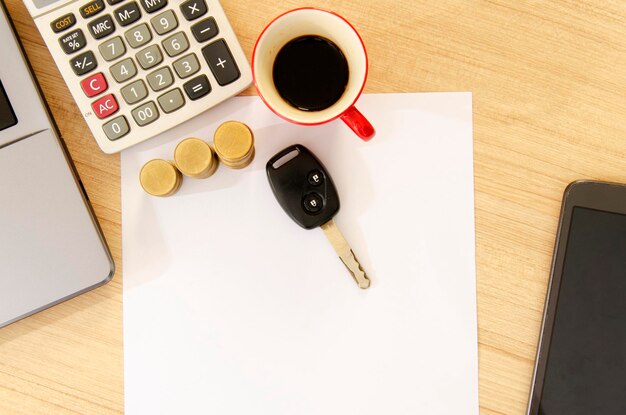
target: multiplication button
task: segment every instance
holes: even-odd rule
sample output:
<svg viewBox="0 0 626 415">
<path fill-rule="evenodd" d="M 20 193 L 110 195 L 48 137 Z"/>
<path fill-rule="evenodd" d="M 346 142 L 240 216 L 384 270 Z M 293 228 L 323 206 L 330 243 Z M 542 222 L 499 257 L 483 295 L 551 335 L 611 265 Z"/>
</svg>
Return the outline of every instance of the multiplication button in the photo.
<svg viewBox="0 0 626 415">
<path fill-rule="evenodd" d="M 80 50 L 85 47 L 86 43 L 86 39 L 82 30 L 80 28 L 75 30 L 60 38 L 59 37 L 59 42 L 63 50 L 66 54 L 71 54 Z"/>
<path fill-rule="evenodd" d="M 180 7 L 182 13 L 186 20 L 190 21 L 198 18 L 207 13 L 207 8 L 206 3 L 202 0 L 188 0 L 181 4 Z"/>
<path fill-rule="evenodd" d="M 140 126 L 144 126 L 149 124 L 155 121 L 159 118 L 159 113 L 157 108 L 154 102 L 150 101 L 136 108 L 131 112 L 134 119 L 136 123 Z"/>
<path fill-rule="evenodd" d="M 232 83 L 240 77 L 240 73 L 236 64 L 224 39 L 221 39 L 203 48 L 202 51 L 204 57 L 219 85 L 222 86 Z"/>
<path fill-rule="evenodd" d="M 190 28 L 195 38 L 199 42 L 204 42 L 209 40 L 216 36 L 219 32 L 217 24 L 213 17 L 210 17 L 195 24 Z"/>
<path fill-rule="evenodd" d="M 185 83 L 183 87 L 187 95 L 192 101 L 200 98 L 206 95 L 211 92 L 211 87 L 208 79 L 205 75 L 201 75 Z"/>
<path fill-rule="evenodd" d="M 103 130 L 105 134 L 109 140 L 114 141 L 126 135 L 130 130 L 128 123 L 123 115 L 116 118 L 103 125 Z"/>
<path fill-rule="evenodd" d="M 97 62 L 95 57 L 92 51 L 87 51 L 77 56 L 70 60 L 70 64 L 74 72 L 78 76 L 83 75 L 93 70 L 97 67 Z"/>
</svg>

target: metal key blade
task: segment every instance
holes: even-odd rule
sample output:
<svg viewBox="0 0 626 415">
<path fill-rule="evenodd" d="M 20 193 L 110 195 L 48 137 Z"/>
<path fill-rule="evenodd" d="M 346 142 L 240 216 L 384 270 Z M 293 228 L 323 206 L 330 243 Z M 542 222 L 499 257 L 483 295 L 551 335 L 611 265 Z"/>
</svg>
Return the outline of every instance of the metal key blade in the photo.
<svg viewBox="0 0 626 415">
<path fill-rule="evenodd" d="M 321 225 L 321 228 L 324 232 L 327 238 L 357 284 L 362 289 L 367 289 L 370 285 L 370 281 L 354 254 L 348 243 L 334 221 L 332 219 Z"/>
</svg>

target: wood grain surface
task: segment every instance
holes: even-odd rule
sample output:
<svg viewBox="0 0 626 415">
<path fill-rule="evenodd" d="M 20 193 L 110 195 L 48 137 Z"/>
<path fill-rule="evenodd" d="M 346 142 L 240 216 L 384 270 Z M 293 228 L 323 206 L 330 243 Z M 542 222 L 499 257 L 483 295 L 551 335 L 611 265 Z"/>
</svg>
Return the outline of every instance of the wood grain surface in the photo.
<svg viewBox="0 0 626 415">
<path fill-rule="evenodd" d="M 371 58 L 367 92 L 473 91 L 475 159 L 480 409 L 482 414 L 523 414 L 526 407 L 562 193 L 568 183 L 581 177 L 626 183 L 626 2 L 620 0 L 574 1 L 472 1 L 468 0 L 406 1 L 380 0 L 376 1 L 286 0 L 275 1 L 226 0 L 222 2 L 249 59 L 256 36 L 270 19 L 288 9 L 308 5 L 334 10 L 349 19 L 362 34 Z M 22 1 L 6 0 L 9 10 L 113 252 L 118 271 L 112 283 L 0 330 L 0 414 L 118 414 L 123 412 L 123 382 L 120 175 L 119 157 L 101 153 L 76 107 Z"/>
</svg>

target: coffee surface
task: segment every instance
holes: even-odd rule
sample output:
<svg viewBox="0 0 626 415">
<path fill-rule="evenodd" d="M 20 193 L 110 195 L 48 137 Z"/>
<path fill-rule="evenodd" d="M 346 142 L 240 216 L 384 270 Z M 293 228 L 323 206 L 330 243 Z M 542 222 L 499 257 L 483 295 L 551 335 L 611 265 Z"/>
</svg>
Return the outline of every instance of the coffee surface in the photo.
<svg viewBox="0 0 626 415">
<path fill-rule="evenodd" d="M 295 108 L 306 111 L 318 111 L 323 110 L 331 106 L 340 99 L 344 92 L 349 78 L 349 69 L 347 61 L 341 49 L 328 39 L 318 36 L 303 36 L 292 40 L 282 47 L 275 60 L 273 68 L 273 79 L 277 90 L 283 99 Z"/>
</svg>

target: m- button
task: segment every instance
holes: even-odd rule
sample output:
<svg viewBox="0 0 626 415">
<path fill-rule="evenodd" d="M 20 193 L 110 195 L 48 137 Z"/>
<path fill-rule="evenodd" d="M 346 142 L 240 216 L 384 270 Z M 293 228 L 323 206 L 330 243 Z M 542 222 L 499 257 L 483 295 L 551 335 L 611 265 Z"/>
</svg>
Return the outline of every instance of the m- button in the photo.
<svg viewBox="0 0 626 415">
<path fill-rule="evenodd" d="M 93 97 L 102 93 L 108 89 L 108 85 L 104 76 L 101 72 L 85 79 L 81 82 L 81 86 L 87 97 Z"/>
<path fill-rule="evenodd" d="M 118 111 L 119 107 L 117 102 L 115 98 L 112 94 L 110 94 L 92 103 L 92 108 L 98 118 L 103 119 L 113 114 Z"/>
</svg>

